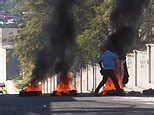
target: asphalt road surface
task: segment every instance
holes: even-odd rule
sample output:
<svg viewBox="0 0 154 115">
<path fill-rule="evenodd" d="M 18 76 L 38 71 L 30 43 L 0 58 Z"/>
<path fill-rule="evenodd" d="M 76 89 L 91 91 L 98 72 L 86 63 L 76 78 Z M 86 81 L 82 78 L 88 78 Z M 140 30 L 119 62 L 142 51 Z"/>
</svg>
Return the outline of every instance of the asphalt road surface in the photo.
<svg viewBox="0 0 154 115">
<path fill-rule="evenodd" d="M 103 97 L 83 96 L 77 97 L 66 96 L 58 97 L 51 96 L 31 97 L 20 97 L 16 95 L 5 95 L 1 96 L 0 97 L 0 115 L 154 115 L 154 97 Z"/>
</svg>

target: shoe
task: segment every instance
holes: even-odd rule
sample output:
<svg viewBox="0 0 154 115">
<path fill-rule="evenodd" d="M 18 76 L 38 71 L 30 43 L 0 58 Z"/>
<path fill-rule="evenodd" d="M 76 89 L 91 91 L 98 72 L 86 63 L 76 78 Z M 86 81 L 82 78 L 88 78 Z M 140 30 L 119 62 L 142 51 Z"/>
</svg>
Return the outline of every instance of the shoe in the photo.
<svg viewBox="0 0 154 115">
<path fill-rule="evenodd" d="M 126 94 L 124 90 L 123 89 L 119 89 L 121 90 L 117 91 L 117 96 L 126 96 Z"/>
</svg>

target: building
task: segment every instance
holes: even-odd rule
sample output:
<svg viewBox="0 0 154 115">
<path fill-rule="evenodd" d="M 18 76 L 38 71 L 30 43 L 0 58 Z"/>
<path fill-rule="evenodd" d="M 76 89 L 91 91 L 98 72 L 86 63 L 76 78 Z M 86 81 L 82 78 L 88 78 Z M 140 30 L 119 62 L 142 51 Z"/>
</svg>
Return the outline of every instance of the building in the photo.
<svg viewBox="0 0 154 115">
<path fill-rule="evenodd" d="M 17 13 L 16 15 L 11 13 L 10 11 L 9 13 L 9 10 L 19 4 L 15 1 L 17 0 L 0 0 L 0 28 L 3 27 L 7 27 L 5 28 L 10 27 L 16 27 L 17 20 L 18 18 Z"/>
<path fill-rule="evenodd" d="M 8 47 L 9 48 L 10 47 L 11 48 L 13 44 L 12 39 L 11 37 L 17 34 L 17 30 L 18 32 L 17 28 L 0 28 L 0 46 L 4 48 Z"/>
<path fill-rule="evenodd" d="M 13 42 L 11 38 L 12 36 L 17 34 L 17 28 L 0 28 L 0 64 L 1 62 L 0 67 L 0 83 L 5 83 L 7 88 L 7 92 L 10 93 L 17 93 L 13 91 L 15 90 L 12 90 L 13 79 L 14 77 L 15 76 L 19 74 L 19 65 L 18 58 L 14 56 L 13 57 L 13 52 L 12 45 L 13 47 Z"/>
</svg>

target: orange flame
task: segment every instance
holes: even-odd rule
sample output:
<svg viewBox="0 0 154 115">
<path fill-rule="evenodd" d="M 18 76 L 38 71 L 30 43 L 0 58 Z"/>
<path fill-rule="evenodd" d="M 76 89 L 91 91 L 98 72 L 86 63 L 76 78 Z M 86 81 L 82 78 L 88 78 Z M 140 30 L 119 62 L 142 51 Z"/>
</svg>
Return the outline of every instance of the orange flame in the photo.
<svg viewBox="0 0 154 115">
<path fill-rule="evenodd" d="M 61 77 L 61 82 L 57 85 L 56 89 L 57 95 L 61 95 L 61 93 L 68 94 L 71 92 L 69 91 L 76 90 L 76 86 L 72 84 L 73 78 L 71 75 L 72 74 L 67 74 L 67 76 L 63 76 L 61 73 L 60 79 Z"/>
<path fill-rule="evenodd" d="M 102 95 L 108 94 L 106 93 L 111 90 L 116 90 L 116 89 L 113 82 L 112 82 L 111 78 L 108 78 L 107 82 L 106 82 L 105 86 L 102 91 Z M 118 64 L 116 70 L 116 77 L 118 81 L 118 83 L 121 89 L 125 88 L 124 87 L 123 83 L 122 82 L 121 75 L 120 71 L 121 72 L 120 68 L 120 64 Z"/>
</svg>

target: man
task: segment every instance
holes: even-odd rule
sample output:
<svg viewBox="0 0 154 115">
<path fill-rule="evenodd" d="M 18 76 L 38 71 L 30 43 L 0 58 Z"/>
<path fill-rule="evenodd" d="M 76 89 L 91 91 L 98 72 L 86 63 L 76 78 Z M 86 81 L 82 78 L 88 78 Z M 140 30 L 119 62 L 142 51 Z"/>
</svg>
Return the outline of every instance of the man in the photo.
<svg viewBox="0 0 154 115">
<path fill-rule="evenodd" d="M 117 92 L 118 94 L 120 91 L 120 87 L 118 83 L 118 80 L 117 80 L 115 71 L 116 69 L 117 56 L 114 52 L 113 49 L 109 49 L 107 50 L 102 54 L 100 64 L 101 69 L 100 72 L 102 76 L 103 74 L 103 79 L 99 84 L 95 91 L 94 92 L 95 94 L 98 93 L 100 88 L 105 84 L 109 77 L 111 78 L 113 82 Z"/>
</svg>

